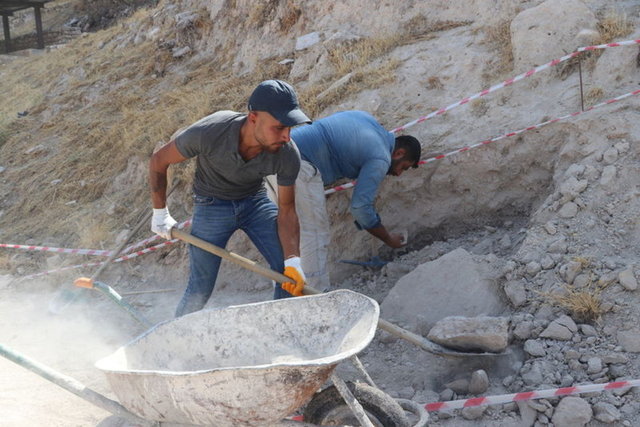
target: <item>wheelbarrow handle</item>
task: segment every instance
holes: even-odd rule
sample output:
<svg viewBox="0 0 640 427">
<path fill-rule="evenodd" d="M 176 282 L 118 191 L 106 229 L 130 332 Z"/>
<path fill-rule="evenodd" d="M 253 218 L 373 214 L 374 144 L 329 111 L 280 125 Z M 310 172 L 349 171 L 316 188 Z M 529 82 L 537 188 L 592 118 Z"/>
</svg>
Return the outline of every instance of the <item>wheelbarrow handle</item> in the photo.
<svg viewBox="0 0 640 427">
<path fill-rule="evenodd" d="M 277 282 L 282 283 L 292 280 L 286 276 L 263 266 L 255 262 L 225 249 L 219 247 L 194 236 L 189 233 L 174 227 L 171 230 L 172 238 L 177 238 L 239 265 L 245 268 Z M 410 342 L 427 351 L 437 355 L 457 357 L 482 356 L 499 356 L 505 353 L 466 353 L 448 349 L 419 335 L 404 329 L 381 318 L 379 318 L 377 327 Z M 306 284 L 303 290 L 303 295 L 314 295 L 322 293 L 322 292 Z"/>
<path fill-rule="evenodd" d="M 62 374 L 45 365 L 38 362 L 1 344 L 0 345 L 0 355 L 29 370 L 74 394 L 101 408 L 140 426 L 151 426 L 156 424 L 149 421 L 145 420 L 130 412 L 125 407 L 103 395 L 87 387 L 83 384 L 72 378 Z"/>
</svg>

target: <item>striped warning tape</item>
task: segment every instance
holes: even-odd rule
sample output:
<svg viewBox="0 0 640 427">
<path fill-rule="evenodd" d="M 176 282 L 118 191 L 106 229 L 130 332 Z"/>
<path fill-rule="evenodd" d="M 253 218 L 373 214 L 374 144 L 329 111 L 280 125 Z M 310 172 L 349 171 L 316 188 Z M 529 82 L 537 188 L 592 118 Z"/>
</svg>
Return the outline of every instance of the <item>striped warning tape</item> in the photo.
<svg viewBox="0 0 640 427">
<path fill-rule="evenodd" d="M 124 261 L 138 257 L 138 256 L 153 252 L 178 242 L 181 240 L 174 239 L 173 240 L 165 241 L 157 245 L 134 252 L 130 253 L 126 253 L 127 249 L 121 251 L 124 255 L 113 260 L 112 262 L 115 263 Z M 48 275 L 57 272 L 87 267 L 100 266 L 106 262 L 92 262 L 90 263 L 85 263 L 69 266 L 59 268 L 21 277 L 17 280 L 31 279 L 32 278 Z M 189 219 L 177 225 L 177 228 L 183 229 L 191 224 L 191 219 Z M 148 238 L 144 241 L 152 241 L 156 238 Z"/>
<path fill-rule="evenodd" d="M 498 90 L 535 74 L 543 70 L 550 68 L 579 55 L 583 52 L 614 47 L 627 46 L 640 44 L 640 39 L 636 39 L 597 45 L 582 47 L 571 53 L 534 68 L 528 71 L 506 80 L 489 88 L 462 99 L 450 105 L 418 118 L 404 125 L 395 128 L 390 131 L 393 133 L 399 133 L 417 124 L 436 116 L 441 115 L 457 107 L 468 103 L 476 99 Z M 325 191 L 325 196 L 333 193 L 351 188 L 355 185 L 355 180 L 354 182 L 335 187 Z M 467 147 L 448 154 L 447 156 L 486 144 L 494 141 L 490 140 L 475 145 L 471 147 Z M 423 164 L 443 157 L 439 156 L 433 159 L 429 159 L 419 164 Z M 557 121 L 563 119 L 561 118 L 554 120 Z M 542 124 L 535 127 L 540 127 L 544 124 Z M 596 107 L 591 107 L 588 111 Z M 571 116 L 579 115 L 575 113 Z M 529 128 L 524 129 L 529 131 Z"/>
<path fill-rule="evenodd" d="M 604 106 L 617 102 L 626 98 L 640 94 L 640 90 L 636 90 L 594 105 L 582 111 L 575 112 L 540 123 L 517 130 L 509 132 L 499 136 L 457 149 L 450 152 L 419 161 L 419 164 L 425 164 L 476 148 L 510 137 L 520 134 L 526 131 L 535 130 L 550 124 L 576 117 L 583 114 Z M 355 181 L 325 190 L 325 195 L 327 195 L 354 187 Z"/>
<path fill-rule="evenodd" d="M 462 99 L 446 107 L 441 108 L 427 115 L 418 118 L 402 126 L 395 128 L 391 132 L 396 133 L 401 132 L 414 125 L 436 116 L 441 115 L 452 109 L 481 97 L 505 87 L 509 86 L 516 82 L 533 75 L 543 70 L 550 68 L 579 55 L 583 52 L 612 47 L 627 46 L 636 44 L 640 44 L 640 39 L 637 39 L 591 46 L 582 47 L 571 53 L 534 68 L 526 72 L 513 77 L 470 96 Z"/>
<path fill-rule="evenodd" d="M 0 248 L 20 249 L 30 251 L 40 251 L 71 254 L 86 255 L 103 256 L 107 257 L 111 255 L 111 251 L 106 250 L 84 249 L 59 248 L 55 247 L 41 246 L 30 245 L 8 244 L 0 244 Z"/>
<path fill-rule="evenodd" d="M 148 248 L 118 257 L 111 262 L 115 263 L 120 262 L 135 258 L 141 255 L 156 251 L 180 241 L 177 239 L 173 239 Z M 92 266 L 100 266 L 106 262 L 92 262 L 90 263 L 86 263 L 63 267 L 21 277 L 19 280 L 23 280 L 48 275 L 52 273 Z"/>
<path fill-rule="evenodd" d="M 558 397 L 561 396 L 620 389 L 635 387 L 640 385 L 640 379 L 635 379 L 598 384 L 589 384 L 558 388 L 499 395 L 480 397 L 450 401 L 431 403 L 424 405 L 427 411 L 436 411 L 454 409 L 459 409 L 476 406 L 500 404 L 537 399 Z"/>
</svg>

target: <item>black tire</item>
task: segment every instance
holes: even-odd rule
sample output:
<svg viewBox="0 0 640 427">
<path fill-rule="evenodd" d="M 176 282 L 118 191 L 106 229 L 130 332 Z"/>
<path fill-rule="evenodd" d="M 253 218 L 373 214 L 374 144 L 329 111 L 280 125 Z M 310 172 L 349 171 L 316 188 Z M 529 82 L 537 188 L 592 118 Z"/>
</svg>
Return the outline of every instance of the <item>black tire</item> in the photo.
<svg viewBox="0 0 640 427">
<path fill-rule="evenodd" d="M 354 396 L 359 402 L 374 425 L 378 427 L 409 427 L 410 423 L 402 407 L 390 396 L 378 389 L 363 383 L 354 383 L 348 382 L 347 386 Z M 304 422 L 320 425 L 351 425 L 356 426 L 360 425 L 350 409 L 339 393 L 335 386 L 330 386 L 315 395 L 307 405 L 304 411 Z"/>
</svg>

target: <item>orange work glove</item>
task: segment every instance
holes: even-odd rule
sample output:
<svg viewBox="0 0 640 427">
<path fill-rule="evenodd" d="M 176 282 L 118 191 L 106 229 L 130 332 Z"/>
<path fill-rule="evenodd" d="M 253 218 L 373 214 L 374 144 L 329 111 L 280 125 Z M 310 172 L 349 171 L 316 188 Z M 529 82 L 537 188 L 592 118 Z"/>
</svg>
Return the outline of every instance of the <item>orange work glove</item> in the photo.
<svg viewBox="0 0 640 427">
<path fill-rule="evenodd" d="M 284 264 L 285 266 L 284 275 L 294 280 L 291 282 L 286 282 L 282 283 L 282 289 L 294 296 L 302 296 L 306 278 L 301 266 L 301 261 L 299 257 L 292 257 L 285 260 Z"/>
</svg>

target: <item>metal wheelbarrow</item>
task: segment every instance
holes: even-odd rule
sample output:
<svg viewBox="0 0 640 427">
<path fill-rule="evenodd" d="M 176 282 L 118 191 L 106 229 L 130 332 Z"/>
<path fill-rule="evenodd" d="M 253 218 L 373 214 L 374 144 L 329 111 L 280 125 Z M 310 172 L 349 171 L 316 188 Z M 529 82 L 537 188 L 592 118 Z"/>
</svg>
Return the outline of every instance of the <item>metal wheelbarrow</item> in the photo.
<svg viewBox="0 0 640 427">
<path fill-rule="evenodd" d="M 0 344 L 0 354 L 74 394 L 138 426 L 187 425 L 233 426 L 354 425 L 382 427 L 406 427 L 410 425 L 405 410 L 419 417 L 415 427 L 423 427 L 428 420 L 428 414 L 422 405 L 406 400 L 392 398 L 377 388 L 356 356 L 373 338 L 379 314 L 379 305 L 367 296 L 346 290 L 338 290 L 326 294 L 235 306 L 217 310 L 204 310 L 158 324 L 112 354 L 96 362 L 96 367 L 104 372 L 119 402 L 114 401 L 71 378 Z M 365 378 L 366 383 L 344 383 L 334 372 L 336 365 L 348 358 Z M 305 405 L 303 423 L 283 418 Z M 334 385 L 316 393 L 329 377 Z"/>
<path fill-rule="evenodd" d="M 223 309 L 203 310 L 159 324 L 109 356 L 98 361 L 95 366 L 105 373 L 113 391 L 122 405 L 136 415 L 147 420 L 185 424 L 226 426 L 269 426 L 281 420 L 309 402 L 322 385 L 328 380 L 339 363 L 355 355 L 369 344 L 375 334 L 380 308 L 374 300 L 352 291 L 339 290 L 326 294 L 235 306 Z"/>
</svg>

